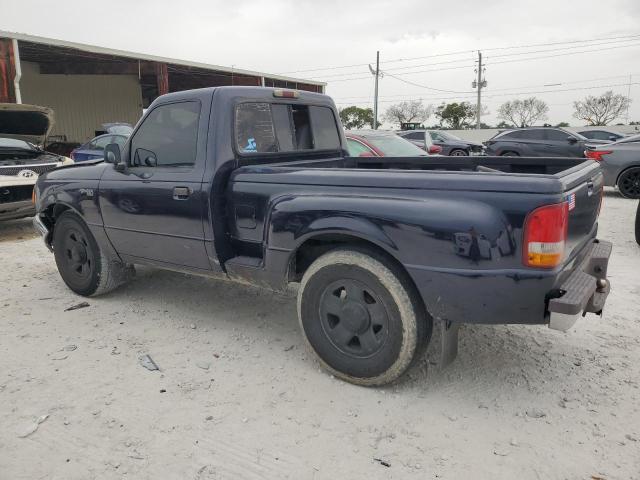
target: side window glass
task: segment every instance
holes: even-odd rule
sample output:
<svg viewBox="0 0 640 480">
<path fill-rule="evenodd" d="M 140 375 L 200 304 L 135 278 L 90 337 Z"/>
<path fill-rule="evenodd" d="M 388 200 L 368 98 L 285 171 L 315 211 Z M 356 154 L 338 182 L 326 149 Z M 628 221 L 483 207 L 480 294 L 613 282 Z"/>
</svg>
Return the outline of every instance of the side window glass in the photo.
<svg viewBox="0 0 640 480">
<path fill-rule="evenodd" d="M 270 103 L 243 103 L 238 105 L 236 109 L 235 130 L 237 149 L 243 153 L 255 153 L 276 152 L 278 151 L 273 122 L 271 107 Z"/>
<path fill-rule="evenodd" d="M 127 139 L 127 137 L 119 135 L 116 135 L 112 137 L 112 142 L 110 143 L 114 143 L 118 145 L 122 148 L 125 144 Z"/>
<path fill-rule="evenodd" d="M 104 150 L 105 146 L 111 143 L 112 143 L 112 136 L 104 136 L 95 140 L 94 143 L 93 149 L 100 150 Z"/>
<path fill-rule="evenodd" d="M 327 107 L 310 106 L 310 111 L 311 121 L 314 143 L 314 149 L 319 150 L 336 150 L 340 148 L 340 139 L 337 127 L 337 122 L 331 109 Z"/>
<path fill-rule="evenodd" d="M 134 135 L 131 142 L 131 165 L 149 167 L 177 167 L 194 166 L 196 158 L 197 138 L 200 107 L 199 103 L 189 101 L 158 106 L 149 114 Z"/>
<path fill-rule="evenodd" d="M 272 104 L 272 110 L 273 122 L 279 147 L 279 151 L 285 152 L 294 150 L 294 145 L 293 132 L 291 122 L 289 106 L 284 104 Z"/>
<path fill-rule="evenodd" d="M 350 156 L 354 157 L 358 157 L 363 153 L 371 153 L 371 150 L 358 141 L 348 138 L 347 141 L 347 145 L 348 151 Z"/>
<path fill-rule="evenodd" d="M 569 134 L 561 131 L 547 129 L 546 131 L 545 129 L 545 135 L 547 140 L 556 141 L 564 141 L 566 142 L 568 137 L 572 135 Z"/>
</svg>

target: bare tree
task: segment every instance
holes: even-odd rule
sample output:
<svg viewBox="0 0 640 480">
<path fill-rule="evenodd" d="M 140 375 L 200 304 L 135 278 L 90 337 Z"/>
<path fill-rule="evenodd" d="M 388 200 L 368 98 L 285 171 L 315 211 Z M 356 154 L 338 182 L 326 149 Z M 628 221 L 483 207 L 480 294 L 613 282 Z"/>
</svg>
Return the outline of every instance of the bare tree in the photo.
<svg viewBox="0 0 640 480">
<path fill-rule="evenodd" d="M 592 96 L 588 96 L 583 100 L 574 102 L 574 116 L 575 118 L 587 121 L 589 125 L 599 126 L 606 125 L 622 115 L 628 108 L 631 100 L 628 97 L 621 94 L 614 94 L 613 91 L 609 91 L 598 97 Z"/>
<path fill-rule="evenodd" d="M 388 122 L 394 124 L 399 124 L 413 122 L 424 122 L 430 117 L 433 112 L 433 105 L 424 106 L 420 100 L 413 100 L 411 101 L 404 101 L 389 107 L 385 112 L 383 119 Z"/>
<path fill-rule="evenodd" d="M 532 97 L 521 100 L 519 99 L 505 102 L 499 107 L 498 114 L 498 118 L 502 119 L 515 125 L 521 127 L 529 127 L 539 120 L 546 120 L 549 109 L 548 105 L 543 101 L 535 97 Z"/>
</svg>

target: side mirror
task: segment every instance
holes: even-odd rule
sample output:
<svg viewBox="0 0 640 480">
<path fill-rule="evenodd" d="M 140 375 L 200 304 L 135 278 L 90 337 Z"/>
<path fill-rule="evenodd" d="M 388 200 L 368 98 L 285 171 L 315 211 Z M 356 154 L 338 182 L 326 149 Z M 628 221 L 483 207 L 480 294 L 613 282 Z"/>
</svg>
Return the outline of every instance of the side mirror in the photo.
<svg viewBox="0 0 640 480">
<path fill-rule="evenodd" d="M 575 137 L 571 136 L 567 137 L 567 139 L 570 144 L 574 144 L 577 143 L 577 139 Z"/>
<path fill-rule="evenodd" d="M 116 169 L 120 171 L 124 170 L 124 165 L 121 160 L 121 153 L 120 148 L 118 144 L 113 143 L 105 146 L 104 153 L 104 162 L 113 164 Z"/>
</svg>

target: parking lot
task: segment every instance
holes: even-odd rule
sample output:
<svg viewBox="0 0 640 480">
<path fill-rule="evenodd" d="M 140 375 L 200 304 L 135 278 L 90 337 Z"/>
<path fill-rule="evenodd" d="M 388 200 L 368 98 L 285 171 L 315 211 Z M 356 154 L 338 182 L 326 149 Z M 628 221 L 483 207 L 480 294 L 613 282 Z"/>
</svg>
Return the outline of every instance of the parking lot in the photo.
<svg viewBox="0 0 640 480">
<path fill-rule="evenodd" d="M 615 242 L 608 273 L 613 286 L 603 319 L 588 315 L 565 335 L 539 326 L 479 326 L 462 328 L 459 357 L 446 371 L 435 371 L 423 360 L 397 386 L 373 389 L 349 385 L 326 374 L 307 352 L 298 325 L 294 298 L 236 284 L 139 267 L 138 279 L 105 296 L 88 299 L 89 307 L 64 311 L 86 300 L 73 294 L 61 281 L 52 256 L 33 232 L 29 219 L 0 223 L 0 262 L 3 280 L 0 307 L 0 479 L 162 478 L 167 479 L 358 478 L 640 479 L 640 249 L 633 239 L 632 227 L 636 204 L 609 190 L 601 214 L 599 238 Z M 149 354 L 161 370 L 149 371 L 138 362 L 142 354 Z"/>
</svg>

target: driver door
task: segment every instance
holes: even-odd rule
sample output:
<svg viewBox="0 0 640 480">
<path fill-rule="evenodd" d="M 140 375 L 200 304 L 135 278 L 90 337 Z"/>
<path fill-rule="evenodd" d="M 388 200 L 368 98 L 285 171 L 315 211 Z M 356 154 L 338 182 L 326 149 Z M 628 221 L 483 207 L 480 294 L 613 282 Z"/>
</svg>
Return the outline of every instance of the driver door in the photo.
<svg viewBox="0 0 640 480">
<path fill-rule="evenodd" d="M 133 263 L 143 263 L 147 260 L 168 266 L 207 270 L 212 268 L 205 249 L 203 222 L 204 199 L 202 182 L 205 164 L 205 151 L 208 113 L 201 115 L 202 106 L 199 101 L 182 101 L 156 105 L 132 135 L 129 145 L 123 152 L 123 161 L 126 165 L 123 171 L 113 168 L 107 168 L 100 181 L 100 204 L 105 230 L 116 251 Z"/>
</svg>

